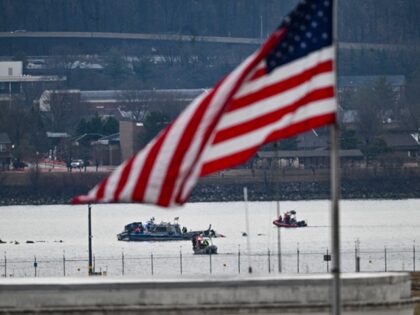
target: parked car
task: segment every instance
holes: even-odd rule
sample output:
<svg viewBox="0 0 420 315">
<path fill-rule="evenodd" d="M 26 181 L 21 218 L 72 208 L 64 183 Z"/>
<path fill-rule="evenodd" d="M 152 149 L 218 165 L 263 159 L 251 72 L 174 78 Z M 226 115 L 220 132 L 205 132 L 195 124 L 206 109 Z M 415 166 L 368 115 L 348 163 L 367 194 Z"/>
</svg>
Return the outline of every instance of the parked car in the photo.
<svg viewBox="0 0 420 315">
<path fill-rule="evenodd" d="M 45 60 L 39 59 L 31 59 L 33 60 L 28 60 L 28 62 L 26 66 L 27 69 L 41 69 L 46 68 Z"/>
<path fill-rule="evenodd" d="M 24 162 L 17 160 L 12 163 L 14 169 L 25 169 L 23 168 L 28 167 L 28 164 Z"/>
<path fill-rule="evenodd" d="M 75 160 L 72 160 L 70 164 L 71 167 L 74 168 L 81 168 L 85 165 L 84 164 L 83 160 L 79 159 Z"/>
</svg>

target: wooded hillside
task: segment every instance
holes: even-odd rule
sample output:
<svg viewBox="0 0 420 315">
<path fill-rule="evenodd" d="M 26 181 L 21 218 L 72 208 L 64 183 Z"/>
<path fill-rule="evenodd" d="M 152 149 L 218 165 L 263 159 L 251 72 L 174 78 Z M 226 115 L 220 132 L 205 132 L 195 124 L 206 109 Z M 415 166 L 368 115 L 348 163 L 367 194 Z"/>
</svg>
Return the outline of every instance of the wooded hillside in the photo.
<svg viewBox="0 0 420 315">
<path fill-rule="evenodd" d="M 74 0 L 0 0 L 0 31 L 26 30 L 31 31 L 78 31 L 101 32 L 172 33 L 217 36 L 259 37 L 262 19 L 264 36 L 275 28 L 281 19 L 295 4 L 298 0 L 240 0 L 232 1 L 210 0 L 184 0 L 180 1 L 166 0 L 98 0 L 94 1 Z M 420 0 L 339 0 L 339 35 L 341 41 L 362 42 L 398 43 L 419 42 L 420 36 L 419 20 L 420 12 Z"/>
</svg>

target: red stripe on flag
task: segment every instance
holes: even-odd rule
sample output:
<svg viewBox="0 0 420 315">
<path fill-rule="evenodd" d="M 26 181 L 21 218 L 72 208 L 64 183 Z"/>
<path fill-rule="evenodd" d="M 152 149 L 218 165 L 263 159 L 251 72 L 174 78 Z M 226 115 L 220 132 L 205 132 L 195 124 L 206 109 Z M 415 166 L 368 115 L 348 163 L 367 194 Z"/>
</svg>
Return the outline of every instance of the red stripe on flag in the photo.
<svg viewBox="0 0 420 315">
<path fill-rule="evenodd" d="M 118 202 L 122 191 L 125 186 L 131 171 L 135 156 L 134 156 L 130 158 L 124 168 L 121 174 L 118 182 L 117 187 L 114 193 L 114 197 L 113 198 L 115 202 Z"/>
<path fill-rule="evenodd" d="M 173 124 L 171 124 L 162 132 L 157 140 L 153 145 L 146 158 L 139 175 L 137 181 L 136 185 L 132 194 L 132 200 L 138 202 L 143 201 L 146 188 L 148 185 L 151 172 L 159 151 L 167 135 Z"/>
<path fill-rule="evenodd" d="M 306 70 L 299 74 L 271 85 L 267 85 L 266 87 L 259 89 L 255 92 L 244 96 L 234 100 L 229 107 L 228 112 L 233 111 L 244 107 L 266 98 L 276 95 L 295 87 L 302 84 L 307 81 L 308 81 L 314 76 L 322 73 L 329 72 L 333 71 L 333 63 L 330 59 Z"/>
<path fill-rule="evenodd" d="M 336 121 L 336 114 L 334 113 L 327 114 L 311 118 L 292 125 L 282 130 L 278 130 L 271 133 L 267 138 L 264 143 L 265 144 L 273 141 L 290 137 L 294 136 L 297 134 L 329 124 L 334 124 Z"/>
<path fill-rule="evenodd" d="M 107 177 L 99 186 L 95 196 L 98 201 L 102 200 L 104 196 L 106 186 L 109 179 L 109 177 Z"/>
<path fill-rule="evenodd" d="M 332 113 L 315 117 L 309 119 L 289 126 L 283 129 L 272 132 L 263 142 L 255 146 L 224 157 L 219 159 L 208 162 L 203 165 L 200 175 L 202 177 L 221 170 L 243 163 L 255 154 L 261 145 L 277 140 L 282 139 L 296 135 L 296 134 L 328 124 L 333 124 L 336 120 L 335 113 Z"/>
<path fill-rule="evenodd" d="M 255 80 L 266 75 L 266 69 L 264 68 L 260 68 L 262 69 L 258 69 L 249 79 L 249 81 Z"/>
<path fill-rule="evenodd" d="M 299 108 L 311 102 L 333 97 L 334 95 L 334 87 L 325 87 L 327 88 L 318 89 L 311 92 L 306 95 L 295 102 L 287 106 L 266 114 L 237 125 L 218 131 L 214 139 L 213 144 L 216 144 L 225 141 L 229 139 L 234 138 L 258 129 L 262 128 L 279 120 L 287 114 L 295 111 Z"/>
</svg>

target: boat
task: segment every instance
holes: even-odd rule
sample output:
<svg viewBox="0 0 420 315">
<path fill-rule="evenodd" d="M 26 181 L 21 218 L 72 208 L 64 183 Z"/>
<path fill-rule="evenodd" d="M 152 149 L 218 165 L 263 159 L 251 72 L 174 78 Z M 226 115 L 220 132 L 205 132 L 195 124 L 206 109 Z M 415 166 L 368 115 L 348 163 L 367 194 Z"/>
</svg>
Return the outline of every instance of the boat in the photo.
<svg viewBox="0 0 420 315">
<path fill-rule="evenodd" d="M 274 225 L 280 228 L 282 227 L 287 228 L 291 228 L 306 227 L 308 223 L 304 220 L 298 221 L 296 218 L 296 210 L 292 210 L 290 211 L 285 212 L 283 218 L 281 215 L 275 220 L 273 222 Z"/>
<path fill-rule="evenodd" d="M 209 228 L 205 230 L 203 230 L 193 231 L 187 232 L 191 234 L 191 237 L 195 235 L 203 235 L 203 237 L 212 238 L 223 238 L 227 236 L 217 232 L 213 229 L 212 229 L 210 224 L 209 227 Z"/>
<path fill-rule="evenodd" d="M 168 222 L 164 222 L 156 223 L 154 216 L 144 224 L 143 222 L 133 222 L 128 224 L 124 227 L 124 231 L 116 235 L 119 241 L 168 241 L 187 240 L 191 240 L 192 234 L 187 232 L 185 226 L 182 230 L 179 224 L 177 218 L 174 223 Z"/>
<path fill-rule="evenodd" d="M 212 244 L 212 242 L 211 238 L 206 238 L 201 234 L 197 235 L 194 235 L 192 238 L 193 251 L 195 255 L 210 255 L 217 254 L 217 246 Z"/>
<path fill-rule="evenodd" d="M 180 224 L 178 222 L 178 217 L 174 219 L 174 223 L 168 222 L 164 222 L 156 223 L 154 216 L 150 220 L 145 223 L 141 222 L 135 222 L 125 225 L 124 229 L 121 233 L 117 234 L 117 239 L 120 241 L 171 241 L 190 240 L 194 237 L 192 236 L 201 234 L 213 237 L 224 237 L 223 235 L 218 233 L 211 229 L 211 224 L 207 230 L 191 231 L 187 231 L 186 227 L 181 228 Z"/>
<path fill-rule="evenodd" d="M 210 255 L 217 254 L 217 246 L 215 245 L 210 245 L 204 248 L 198 248 L 194 249 L 194 254 L 197 255 Z"/>
</svg>

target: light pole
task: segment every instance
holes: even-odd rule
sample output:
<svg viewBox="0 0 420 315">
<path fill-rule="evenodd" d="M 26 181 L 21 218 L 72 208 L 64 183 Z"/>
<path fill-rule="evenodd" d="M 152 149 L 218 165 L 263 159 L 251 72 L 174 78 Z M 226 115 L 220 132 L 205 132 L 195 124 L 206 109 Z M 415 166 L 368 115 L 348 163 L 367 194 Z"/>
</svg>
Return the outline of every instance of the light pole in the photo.
<svg viewBox="0 0 420 315">
<path fill-rule="evenodd" d="M 9 110 L 11 109 L 12 99 L 12 94 L 11 81 L 9 81 Z"/>
<path fill-rule="evenodd" d="M 15 158 L 15 149 L 14 151 L 15 147 L 15 144 L 12 144 L 11 147 L 11 159 L 9 167 L 13 167 L 13 161 Z"/>
<path fill-rule="evenodd" d="M 38 170 L 39 157 L 39 153 L 37 150 L 36 155 L 36 172 L 38 172 L 39 168 Z"/>
</svg>

